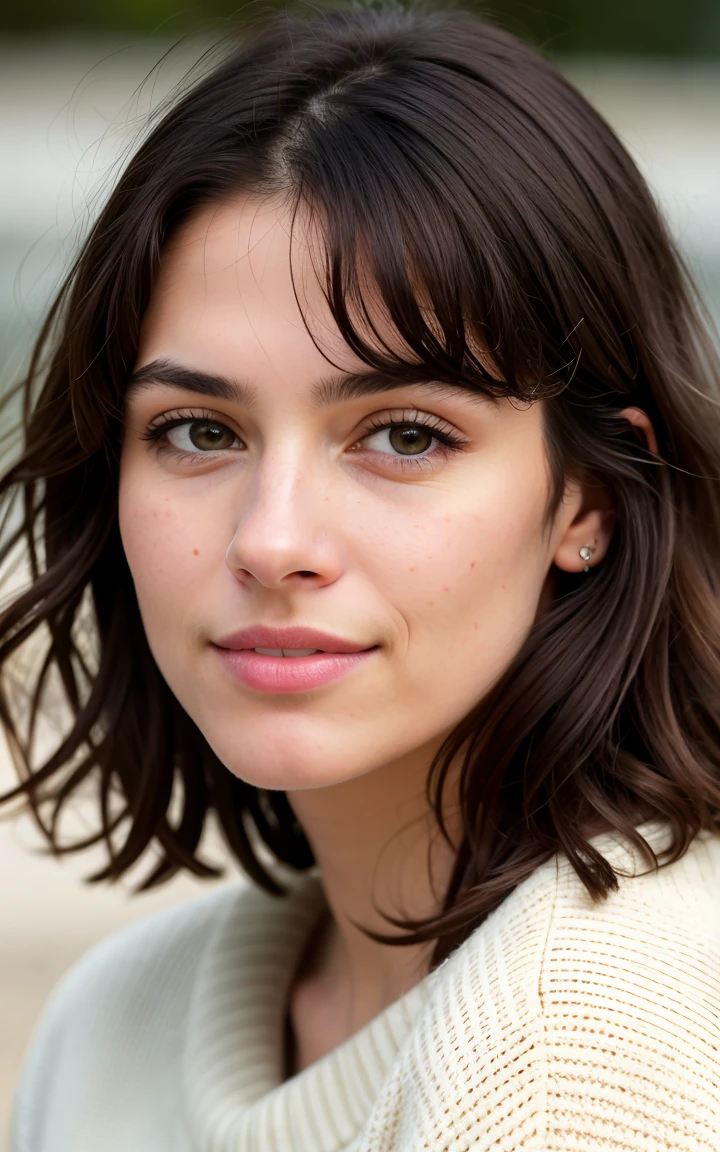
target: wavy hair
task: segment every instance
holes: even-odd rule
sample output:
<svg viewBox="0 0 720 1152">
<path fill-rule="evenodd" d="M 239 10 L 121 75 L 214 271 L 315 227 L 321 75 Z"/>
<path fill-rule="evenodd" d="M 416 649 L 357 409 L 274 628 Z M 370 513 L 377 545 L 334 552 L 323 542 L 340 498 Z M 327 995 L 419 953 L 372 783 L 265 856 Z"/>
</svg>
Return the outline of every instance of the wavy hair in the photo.
<svg viewBox="0 0 720 1152">
<path fill-rule="evenodd" d="M 323 242 L 323 275 L 329 307 L 346 344 L 365 362 L 404 379 L 470 383 L 482 394 L 543 403 L 554 512 L 568 476 L 590 478 L 612 490 L 618 521 L 607 559 L 587 576 L 556 575 L 555 596 L 496 688 L 459 725 L 429 770 L 428 793 L 442 825 L 442 796 L 449 765 L 461 762 L 463 835 L 449 887 L 435 917 L 405 926 L 399 941 L 434 939 L 436 964 L 543 861 L 562 850 L 595 900 L 617 887 L 617 876 L 587 835 L 598 819 L 626 836 L 658 865 L 636 828 L 641 819 L 659 818 L 672 825 L 671 860 L 681 855 L 699 830 L 720 824 L 720 369 L 695 294 L 642 177 L 608 125 L 554 68 L 518 39 L 468 14 L 387 6 L 361 12 L 328 10 L 281 20 L 231 46 L 220 63 L 166 109 L 126 167 L 82 248 L 40 334 L 26 381 L 23 448 L 0 482 L 5 512 L 0 560 L 27 555 L 32 580 L 11 598 L 0 618 L 0 713 L 17 760 L 21 782 L 4 799 L 26 798 L 56 852 L 105 843 L 108 861 L 91 879 L 118 879 L 154 846 L 161 855 L 142 886 L 156 885 L 181 868 L 213 876 L 199 849 L 210 809 L 244 871 L 272 892 L 282 890 L 268 857 L 300 870 L 314 861 L 284 794 L 256 789 L 229 774 L 172 695 L 150 654 L 118 528 L 117 495 L 124 394 L 164 242 L 197 207 L 244 190 L 281 194 L 316 220 Z M 97 827 L 83 839 L 61 845 L 57 823 L 69 798 L 91 788 L 97 797 Z M 34 734 L 49 696 L 60 689 L 69 721 L 53 749 L 41 755 Z M 630 404 L 642 408 L 654 423 L 660 456 L 641 444 L 620 412 Z M 395 329 L 388 343 L 375 328 L 366 281 Z M 19 675 L 14 658 L 30 640 L 37 659 Z M 26 703 L 21 716 L 14 693 L 19 681 Z"/>
</svg>

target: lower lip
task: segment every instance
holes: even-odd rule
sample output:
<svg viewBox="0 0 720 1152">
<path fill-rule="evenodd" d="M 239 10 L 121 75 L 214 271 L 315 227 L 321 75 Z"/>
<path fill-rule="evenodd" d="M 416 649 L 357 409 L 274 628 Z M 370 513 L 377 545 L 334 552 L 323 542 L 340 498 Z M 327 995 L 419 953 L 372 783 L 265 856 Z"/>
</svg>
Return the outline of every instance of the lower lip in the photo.
<svg viewBox="0 0 720 1152">
<path fill-rule="evenodd" d="M 252 650 L 236 650 L 217 647 L 219 655 L 228 671 L 246 686 L 261 692 L 281 694 L 305 692 L 328 684 L 350 673 L 368 658 L 377 649 L 369 649 L 351 653 L 321 653 L 300 657 L 278 657 L 260 654 Z"/>
</svg>

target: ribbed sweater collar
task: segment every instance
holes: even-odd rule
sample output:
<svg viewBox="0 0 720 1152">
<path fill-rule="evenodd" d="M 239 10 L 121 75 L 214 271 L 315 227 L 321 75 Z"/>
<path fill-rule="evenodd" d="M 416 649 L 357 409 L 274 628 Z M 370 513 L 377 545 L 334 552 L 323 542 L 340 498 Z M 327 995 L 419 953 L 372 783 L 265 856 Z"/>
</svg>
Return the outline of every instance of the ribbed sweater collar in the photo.
<svg viewBox="0 0 720 1152">
<path fill-rule="evenodd" d="M 317 876 L 293 884 L 290 894 L 279 900 L 253 889 L 242 890 L 226 907 L 204 949 L 188 1008 L 184 1047 L 185 1106 L 197 1152 L 347 1152 L 365 1124 L 385 1078 L 424 1003 L 429 999 L 444 964 L 336 1049 L 290 1080 L 283 1081 L 285 1014 L 290 984 L 303 949 L 326 904 Z M 590 840 L 623 873 L 646 869 L 639 857 L 621 838 L 607 832 Z M 555 858 L 542 867 L 507 899 L 513 901 L 547 869 L 579 886 L 566 857 Z M 666 825 L 650 822 L 637 828 L 656 852 L 663 852 L 670 832 Z M 476 931 L 485 932 L 489 920 Z"/>
<path fill-rule="evenodd" d="M 185 1103 L 198 1152 L 308 1152 L 339 1152 L 348 1148 L 363 1127 L 384 1079 L 431 988 L 431 976 L 420 983 L 337 1048 L 292 1079 L 283 1082 L 284 1024 L 290 982 L 308 937 L 325 906 L 321 885 L 315 876 L 293 886 L 289 895 L 278 900 L 256 890 L 244 890 L 231 905 L 204 948 L 188 1010 L 184 1057 Z"/>
</svg>

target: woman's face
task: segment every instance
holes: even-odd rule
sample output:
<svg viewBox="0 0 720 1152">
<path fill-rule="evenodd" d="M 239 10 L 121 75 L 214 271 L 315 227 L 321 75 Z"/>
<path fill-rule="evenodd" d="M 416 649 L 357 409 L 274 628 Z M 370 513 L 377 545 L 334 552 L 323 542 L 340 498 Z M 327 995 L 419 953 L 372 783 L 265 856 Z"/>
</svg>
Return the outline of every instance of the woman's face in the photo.
<svg viewBox="0 0 720 1152">
<path fill-rule="evenodd" d="M 516 654 L 533 623 L 555 551 L 578 510 L 578 497 L 567 494 L 553 523 L 546 522 L 549 480 L 540 407 L 486 401 L 458 388 L 422 384 L 389 388 L 348 352 L 334 328 L 302 240 L 293 244 L 293 266 L 300 307 L 293 291 L 287 211 L 278 202 L 245 198 L 198 212 L 168 246 L 144 323 L 134 382 L 129 390 L 120 484 L 120 527 L 150 647 L 171 689 L 230 771 L 257 786 L 294 789 L 337 783 L 435 745 L 485 694 Z M 329 363 L 308 334 L 302 316 L 310 316 L 315 334 L 340 370 Z"/>
</svg>

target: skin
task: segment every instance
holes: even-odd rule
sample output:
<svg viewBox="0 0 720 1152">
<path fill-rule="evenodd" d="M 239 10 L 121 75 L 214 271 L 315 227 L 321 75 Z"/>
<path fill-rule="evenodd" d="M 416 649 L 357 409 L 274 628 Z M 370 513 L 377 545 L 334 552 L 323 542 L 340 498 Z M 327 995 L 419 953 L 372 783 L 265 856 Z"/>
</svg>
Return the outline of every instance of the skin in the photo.
<svg viewBox="0 0 720 1152">
<path fill-rule="evenodd" d="M 583 544 L 593 547 L 590 565 L 601 563 L 612 532 L 613 510 L 606 491 L 569 481 L 555 518 L 548 524 L 549 473 L 543 438 L 543 407 L 484 401 L 462 391 L 418 385 L 318 402 L 318 387 L 368 369 L 351 355 L 333 326 L 312 269 L 311 240 L 296 237 L 291 254 L 300 303 L 293 293 L 287 208 L 280 201 L 242 197 L 198 211 L 168 245 L 144 322 L 136 368 L 145 370 L 142 384 L 129 389 L 119 495 L 120 528 L 150 646 L 171 688 L 231 772 L 255 785 L 286 791 L 321 866 L 329 910 L 299 968 L 287 1008 L 295 1042 L 291 1070 L 299 1070 L 346 1038 L 425 975 L 430 947 L 394 948 L 371 941 L 350 922 L 388 931 L 378 909 L 424 916 L 434 909 L 452 863 L 452 848 L 438 838 L 423 795 L 428 763 L 443 738 L 486 693 L 522 645 L 551 586 L 553 567 L 579 572 Z M 293 696 L 259 693 L 234 680 L 220 660 L 212 641 L 256 623 L 316 627 L 377 650 L 347 677 Z M 423 458 L 402 457 L 386 432 L 370 427 L 389 419 L 428 422 L 457 439 L 457 450 L 431 440 Z M 240 387 L 222 399 L 159 381 L 151 365 L 159 361 L 216 374 Z M 203 452 L 190 441 L 188 424 L 153 441 L 147 435 L 162 419 L 206 419 L 229 430 L 220 449 Z M 648 439 L 652 433 L 643 414 L 633 408 L 627 415 Z M 309 336 L 303 314 L 336 366 L 331 366 Z"/>
</svg>

